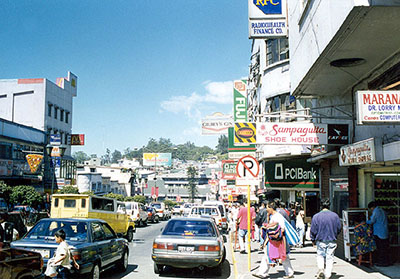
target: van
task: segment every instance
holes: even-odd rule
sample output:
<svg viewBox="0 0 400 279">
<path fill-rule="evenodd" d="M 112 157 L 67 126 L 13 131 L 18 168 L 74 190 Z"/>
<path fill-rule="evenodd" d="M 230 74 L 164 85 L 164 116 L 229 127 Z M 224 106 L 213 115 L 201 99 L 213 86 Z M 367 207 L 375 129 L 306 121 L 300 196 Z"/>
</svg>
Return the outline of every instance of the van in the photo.
<svg viewBox="0 0 400 279">
<path fill-rule="evenodd" d="M 52 197 L 52 202 L 50 214 L 50 218 L 88 218 L 101 219 L 106 221 L 118 235 L 123 235 L 128 241 L 132 241 L 134 232 L 136 231 L 135 223 L 129 219 L 128 214 L 120 213 L 123 208 L 119 206 L 117 200 L 110 198 L 95 196 L 84 194 L 54 194 Z"/>
<path fill-rule="evenodd" d="M 126 212 L 131 220 L 134 221 L 137 226 L 143 226 L 147 225 L 148 219 L 148 214 L 144 204 L 136 202 L 124 202 L 124 203 L 126 207 Z"/>
<path fill-rule="evenodd" d="M 157 212 L 157 216 L 158 215 L 160 220 L 166 220 L 170 218 L 169 212 L 168 211 L 164 203 L 160 202 L 155 202 L 151 203 L 151 206 L 155 208 Z"/>
<path fill-rule="evenodd" d="M 223 230 L 222 223 L 222 215 L 219 208 L 217 206 L 199 205 L 200 206 L 195 206 L 191 207 L 191 210 L 188 216 L 189 217 L 212 217 L 214 220 L 216 224 L 221 231 Z"/>
<path fill-rule="evenodd" d="M 225 205 L 222 201 L 205 201 L 204 200 L 203 205 L 212 206 L 217 206 L 219 209 L 221 213 L 222 217 L 222 227 L 224 231 L 227 231 L 228 227 L 228 217 Z"/>
</svg>

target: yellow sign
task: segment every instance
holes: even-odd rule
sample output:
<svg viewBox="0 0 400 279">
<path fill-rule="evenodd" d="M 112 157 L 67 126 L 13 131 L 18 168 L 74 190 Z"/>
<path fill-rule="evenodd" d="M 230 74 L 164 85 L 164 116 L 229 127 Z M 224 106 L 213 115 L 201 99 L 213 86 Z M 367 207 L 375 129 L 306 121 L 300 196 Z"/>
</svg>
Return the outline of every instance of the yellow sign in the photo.
<svg viewBox="0 0 400 279">
<path fill-rule="evenodd" d="M 241 123 L 237 122 L 234 127 L 235 131 L 234 136 L 234 143 L 256 143 L 256 123 L 246 122 Z"/>
</svg>

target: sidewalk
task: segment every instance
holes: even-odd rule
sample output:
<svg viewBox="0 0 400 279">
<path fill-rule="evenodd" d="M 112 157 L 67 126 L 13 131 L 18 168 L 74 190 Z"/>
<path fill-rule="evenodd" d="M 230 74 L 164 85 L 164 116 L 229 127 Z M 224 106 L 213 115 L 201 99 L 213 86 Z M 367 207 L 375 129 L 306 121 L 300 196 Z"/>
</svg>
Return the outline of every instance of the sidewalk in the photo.
<svg viewBox="0 0 400 279">
<path fill-rule="evenodd" d="M 228 250 L 227 256 L 229 260 L 233 264 L 231 268 L 232 272 L 229 278 L 242 279 L 252 278 L 255 279 L 251 274 L 257 272 L 261 260 L 264 253 L 258 250 L 259 246 L 258 242 L 252 242 L 251 263 L 251 272 L 248 271 L 248 255 L 235 252 L 232 256 L 232 246 L 231 242 L 228 242 L 227 249 Z M 384 275 L 378 271 L 363 267 L 359 267 L 339 258 L 335 257 L 335 260 L 331 279 L 379 279 L 400 278 L 400 274 L 399 266 L 395 266 L 391 269 L 395 270 L 392 274 L 399 277 L 389 277 Z M 313 279 L 318 270 L 316 264 L 316 248 L 313 248 L 310 242 L 307 243 L 306 247 L 292 249 L 290 256 L 292 266 L 295 271 L 295 279 Z M 270 269 L 270 278 L 282 278 L 285 274 L 282 266 L 278 266 Z M 236 264 L 237 275 L 234 273 Z"/>
</svg>

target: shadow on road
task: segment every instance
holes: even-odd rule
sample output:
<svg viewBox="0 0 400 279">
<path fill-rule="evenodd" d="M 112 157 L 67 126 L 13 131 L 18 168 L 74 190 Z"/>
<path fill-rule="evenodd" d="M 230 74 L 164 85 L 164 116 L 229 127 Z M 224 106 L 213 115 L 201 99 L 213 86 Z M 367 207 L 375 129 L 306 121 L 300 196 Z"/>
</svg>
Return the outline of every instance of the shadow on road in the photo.
<svg viewBox="0 0 400 279">
<path fill-rule="evenodd" d="M 121 278 L 127 275 L 132 273 L 136 273 L 137 272 L 136 270 L 138 267 L 138 265 L 134 265 L 130 264 L 131 265 L 128 265 L 127 269 L 124 273 L 120 273 L 116 274 L 115 269 L 113 268 L 110 269 L 105 271 L 101 274 L 101 278 Z"/>
<path fill-rule="evenodd" d="M 214 278 L 225 279 L 230 277 L 231 273 L 230 262 L 226 260 L 225 260 L 223 264 L 222 265 L 222 275 L 220 276 L 216 276 L 213 269 L 211 268 L 205 268 L 204 270 L 200 270 L 199 268 L 188 269 L 180 268 L 169 267 L 165 267 L 163 272 L 158 276 L 161 278 L 175 277 L 186 278 Z"/>
</svg>

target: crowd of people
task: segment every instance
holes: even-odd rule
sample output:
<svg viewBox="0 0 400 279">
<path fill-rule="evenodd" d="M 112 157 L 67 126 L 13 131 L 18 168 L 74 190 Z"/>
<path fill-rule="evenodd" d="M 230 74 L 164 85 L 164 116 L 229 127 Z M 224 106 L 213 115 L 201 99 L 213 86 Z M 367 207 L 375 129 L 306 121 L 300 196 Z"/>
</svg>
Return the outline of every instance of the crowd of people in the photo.
<svg viewBox="0 0 400 279">
<path fill-rule="evenodd" d="M 246 202 L 229 205 L 230 235 L 232 240 L 238 239 L 239 247 L 235 243 L 235 247 L 242 255 L 251 252 L 245 247 L 250 247 L 247 242 L 249 233 L 252 242 L 258 242 L 259 248 L 264 254 L 257 272 L 252 275 L 258 278 L 268 278 L 270 269 L 277 265 L 282 265 L 285 272 L 284 278 L 294 278 L 294 272 L 290 259 L 290 251 L 292 247 L 302 248 L 305 244 L 307 230 L 309 225 L 305 220 L 305 213 L 301 204 L 293 202 L 286 204 L 279 199 L 264 201 L 258 205 L 252 204 L 250 208 L 250 231 L 248 231 L 248 210 Z M 316 260 L 317 272 L 315 277 L 329 279 L 332 275 L 334 256 L 337 245 L 337 238 L 342 228 L 339 215 L 330 210 L 330 199 L 321 199 L 321 211 L 312 217 L 308 236 L 316 250 Z M 387 218 L 385 212 L 372 201 L 368 206 L 372 213 L 371 217 L 368 221 L 360 219 L 355 228 L 355 237 L 350 244 L 355 255 L 360 255 L 377 250 L 377 265 L 387 265 L 388 237 Z"/>
</svg>

